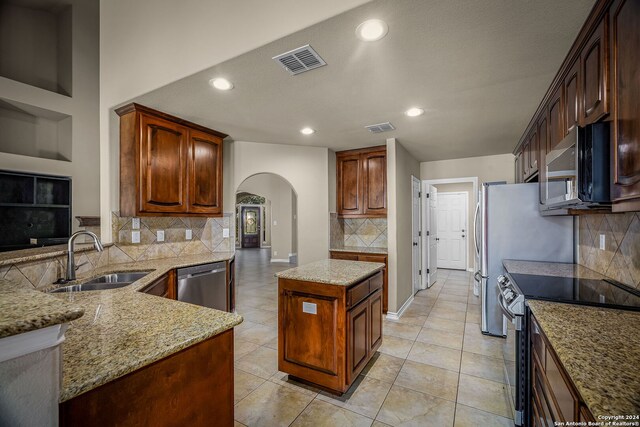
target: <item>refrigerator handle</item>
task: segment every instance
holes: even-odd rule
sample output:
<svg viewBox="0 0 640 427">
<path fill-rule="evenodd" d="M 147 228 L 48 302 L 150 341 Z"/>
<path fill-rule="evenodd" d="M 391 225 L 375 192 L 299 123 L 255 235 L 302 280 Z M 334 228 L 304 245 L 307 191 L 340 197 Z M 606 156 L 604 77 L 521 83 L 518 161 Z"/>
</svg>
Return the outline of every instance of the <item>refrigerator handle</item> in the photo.
<svg viewBox="0 0 640 427">
<path fill-rule="evenodd" d="M 480 207 L 480 203 L 477 203 L 474 215 L 474 242 L 476 253 L 476 255 L 480 255 L 480 249 L 478 245 L 478 241 L 477 237 L 478 233 L 478 219 Z"/>
</svg>

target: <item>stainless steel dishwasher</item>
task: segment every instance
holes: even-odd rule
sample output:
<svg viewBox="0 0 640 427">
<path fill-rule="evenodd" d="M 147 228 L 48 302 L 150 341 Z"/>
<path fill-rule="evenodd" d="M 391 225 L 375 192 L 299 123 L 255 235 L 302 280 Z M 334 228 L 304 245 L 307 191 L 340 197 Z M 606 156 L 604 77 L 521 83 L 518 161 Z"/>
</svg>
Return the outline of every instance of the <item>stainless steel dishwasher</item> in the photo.
<svg viewBox="0 0 640 427">
<path fill-rule="evenodd" d="M 228 287 L 226 283 L 226 262 L 217 262 L 219 263 L 204 264 L 177 270 L 178 290 L 178 300 L 185 302 L 212 308 L 228 312 L 230 299 Z"/>
</svg>

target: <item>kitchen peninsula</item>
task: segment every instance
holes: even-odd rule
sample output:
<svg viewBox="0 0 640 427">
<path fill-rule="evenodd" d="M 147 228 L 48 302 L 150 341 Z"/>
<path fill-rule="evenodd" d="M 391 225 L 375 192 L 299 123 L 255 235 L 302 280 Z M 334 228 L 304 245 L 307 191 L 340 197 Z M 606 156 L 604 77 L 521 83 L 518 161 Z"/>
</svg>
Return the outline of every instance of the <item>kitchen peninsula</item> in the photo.
<svg viewBox="0 0 640 427">
<path fill-rule="evenodd" d="M 339 260 L 323 260 L 278 273 L 278 369 L 296 378 L 314 384 L 338 394 L 345 393 L 382 343 L 382 293 L 384 264 L 380 263 Z"/>
</svg>

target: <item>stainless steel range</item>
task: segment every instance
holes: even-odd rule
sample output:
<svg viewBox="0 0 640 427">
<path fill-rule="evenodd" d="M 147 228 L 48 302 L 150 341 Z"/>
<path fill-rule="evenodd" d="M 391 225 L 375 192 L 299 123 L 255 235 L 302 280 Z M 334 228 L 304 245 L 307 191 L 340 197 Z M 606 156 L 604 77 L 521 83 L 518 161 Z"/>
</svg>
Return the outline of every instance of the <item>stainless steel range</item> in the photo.
<svg viewBox="0 0 640 427">
<path fill-rule="evenodd" d="M 528 310 L 527 300 L 538 299 L 562 303 L 589 305 L 610 308 L 640 311 L 640 293 L 636 290 L 614 281 L 583 267 L 572 264 L 505 260 L 503 264 L 505 273 L 497 278 L 498 299 L 501 310 L 508 323 L 507 339 L 504 353 L 506 380 L 510 387 L 516 425 L 523 426 L 528 425 L 529 414 L 530 354 L 529 342 Z"/>
</svg>

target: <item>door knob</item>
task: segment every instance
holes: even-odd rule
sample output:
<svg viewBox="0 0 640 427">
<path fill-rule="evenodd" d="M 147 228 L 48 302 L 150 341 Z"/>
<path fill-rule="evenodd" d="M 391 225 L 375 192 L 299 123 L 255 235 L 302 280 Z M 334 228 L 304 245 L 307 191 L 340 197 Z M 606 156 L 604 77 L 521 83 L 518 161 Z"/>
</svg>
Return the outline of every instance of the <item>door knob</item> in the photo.
<svg viewBox="0 0 640 427">
<path fill-rule="evenodd" d="M 437 238 L 434 240 L 438 241 L 441 239 Z"/>
<path fill-rule="evenodd" d="M 460 231 L 464 233 L 466 231 L 464 229 L 460 229 L 462 230 Z"/>
<path fill-rule="evenodd" d="M 465 238 L 465 235 L 463 233 L 462 238 Z"/>
<path fill-rule="evenodd" d="M 413 242 L 413 246 L 418 246 L 418 243 L 417 242 Z"/>
</svg>

